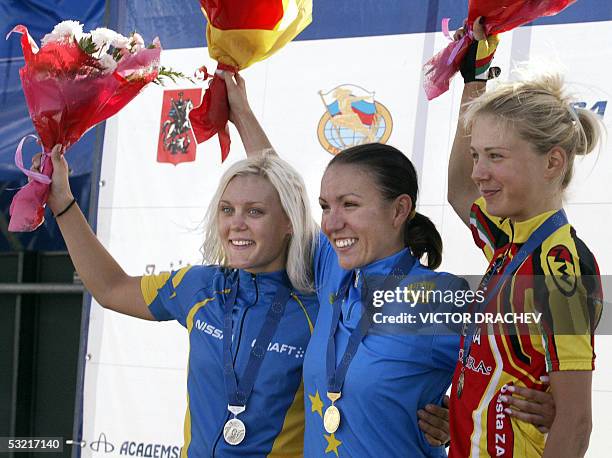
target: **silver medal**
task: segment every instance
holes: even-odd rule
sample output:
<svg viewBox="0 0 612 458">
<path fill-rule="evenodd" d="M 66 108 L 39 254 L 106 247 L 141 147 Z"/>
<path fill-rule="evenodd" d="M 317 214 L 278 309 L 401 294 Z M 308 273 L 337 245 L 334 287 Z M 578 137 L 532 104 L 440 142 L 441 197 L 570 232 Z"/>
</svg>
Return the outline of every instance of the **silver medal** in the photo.
<svg viewBox="0 0 612 458">
<path fill-rule="evenodd" d="M 243 441 L 245 437 L 246 429 L 244 423 L 240 419 L 236 418 L 232 418 L 226 422 L 224 427 L 223 434 L 225 441 L 230 445 L 238 445 Z"/>
<path fill-rule="evenodd" d="M 224 426 L 223 433 L 224 438 L 226 442 L 230 445 L 237 445 L 241 443 L 244 439 L 246 434 L 246 428 L 244 423 L 240 419 L 236 418 L 238 414 L 244 412 L 247 406 L 238 406 L 228 405 L 228 409 L 235 417 L 226 422 Z"/>
</svg>

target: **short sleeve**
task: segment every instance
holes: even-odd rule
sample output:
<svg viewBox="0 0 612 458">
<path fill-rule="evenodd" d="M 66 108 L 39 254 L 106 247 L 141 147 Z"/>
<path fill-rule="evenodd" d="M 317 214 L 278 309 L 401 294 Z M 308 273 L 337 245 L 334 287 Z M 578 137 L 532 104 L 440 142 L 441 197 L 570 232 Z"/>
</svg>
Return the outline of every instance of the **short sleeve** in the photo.
<svg viewBox="0 0 612 458">
<path fill-rule="evenodd" d="M 568 234 L 568 238 L 548 240 L 543 244 L 539 260 L 543 275 L 536 276 L 534 288 L 537 311 L 542 312 L 544 316 L 543 325 L 543 342 L 546 359 L 547 371 L 582 370 L 593 370 L 595 357 L 594 344 L 594 331 L 602 312 L 603 301 L 601 281 L 596 261 L 592 254 L 580 240 Z M 574 230 L 567 227 L 564 231 L 569 232 Z"/>
<path fill-rule="evenodd" d="M 187 314 L 195 293 L 211 283 L 210 278 L 213 268 L 206 266 L 202 266 L 197 269 L 188 266 L 176 271 L 166 272 L 156 275 L 143 276 L 141 280 L 141 290 L 144 300 L 155 319 L 159 321 L 177 320 L 185 327 Z"/>
<path fill-rule="evenodd" d="M 508 220 L 490 215 L 486 210 L 486 203 L 483 197 L 479 197 L 472 205 L 470 213 L 470 228 L 475 243 L 483 252 L 490 263 L 496 250 L 508 244 L 510 240 L 510 228 Z"/>
</svg>

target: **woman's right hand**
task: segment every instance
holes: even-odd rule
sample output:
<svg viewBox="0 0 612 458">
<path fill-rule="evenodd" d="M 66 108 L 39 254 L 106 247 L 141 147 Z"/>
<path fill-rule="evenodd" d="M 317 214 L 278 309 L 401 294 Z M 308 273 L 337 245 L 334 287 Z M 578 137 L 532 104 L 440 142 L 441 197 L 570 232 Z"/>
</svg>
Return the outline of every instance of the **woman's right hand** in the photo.
<svg viewBox="0 0 612 458">
<path fill-rule="evenodd" d="M 478 16 L 474 22 L 473 27 L 473 35 L 475 40 L 479 41 L 483 40 L 487 38 L 482 16 Z M 458 41 L 462 39 L 466 33 L 466 29 L 465 25 L 455 31 L 453 35 L 453 41 Z"/>
<path fill-rule="evenodd" d="M 56 214 L 60 212 L 69 205 L 73 198 L 68 179 L 69 175 L 69 167 L 63 155 L 64 150 L 63 145 L 59 144 L 54 146 L 51 153 L 51 158 L 53 166 L 52 182 L 50 187 L 50 191 L 47 204 L 53 213 Z M 31 171 L 40 172 L 42 154 L 38 153 L 33 157 L 32 162 Z"/>
<path fill-rule="evenodd" d="M 223 71 L 223 76 L 227 88 L 228 98 L 230 108 L 229 119 L 235 126 L 241 138 L 247 156 L 255 156 L 265 153 L 273 153 L 273 148 L 265 132 L 255 116 L 250 106 L 248 101 L 245 80 L 237 73 L 233 74 L 227 71 Z"/>
<path fill-rule="evenodd" d="M 475 82 L 484 82 L 499 75 L 499 68 L 489 66 L 499 43 L 499 36 L 496 34 L 487 36 L 483 17 L 479 16 L 474 22 L 472 26 L 472 30 L 473 42 L 469 45 L 460 65 L 460 71 L 466 83 Z M 461 39 L 467 34 L 465 26 L 456 31 L 453 38 L 456 42 Z"/>
<path fill-rule="evenodd" d="M 252 115 L 252 111 L 248 101 L 245 80 L 237 73 L 233 74 L 228 71 L 224 71 L 223 76 L 226 85 L 230 110 L 229 118 L 232 123 L 236 125 L 247 116 Z"/>
</svg>

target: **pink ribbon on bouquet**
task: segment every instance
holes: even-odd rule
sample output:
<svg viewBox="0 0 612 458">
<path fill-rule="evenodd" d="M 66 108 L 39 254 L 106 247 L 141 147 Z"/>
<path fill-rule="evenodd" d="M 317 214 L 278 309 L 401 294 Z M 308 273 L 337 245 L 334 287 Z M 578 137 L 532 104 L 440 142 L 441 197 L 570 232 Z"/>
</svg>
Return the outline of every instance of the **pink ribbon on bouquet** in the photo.
<svg viewBox="0 0 612 458">
<path fill-rule="evenodd" d="M 44 221 L 44 209 L 45 205 L 40 202 L 46 202 L 50 191 L 51 176 L 53 172 L 53 167 L 52 162 L 48 160 L 49 156 L 47 152 L 42 151 L 41 169 L 41 173 L 32 171 L 25 168 L 23 162 L 22 150 L 25 140 L 30 137 L 37 138 L 35 135 L 28 135 L 21 140 L 16 151 L 15 162 L 18 168 L 27 176 L 33 180 L 22 188 L 14 197 L 11 203 L 9 211 L 11 216 L 8 228 L 10 232 L 19 232 L 30 231 L 41 225 Z"/>
<path fill-rule="evenodd" d="M 450 18 L 443 18 L 441 23 L 442 31 L 445 37 L 451 41 L 451 45 L 453 48 L 447 60 L 447 65 L 451 65 L 451 64 L 455 59 L 460 50 L 469 43 L 464 42 L 468 40 L 473 40 L 473 32 L 471 28 L 466 25 L 466 32 L 464 36 L 459 40 L 455 42 L 450 34 L 449 26 Z"/>
<path fill-rule="evenodd" d="M 30 134 L 23 137 L 18 145 L 15 155 L 15 163 L 18 169 L 27 176 L 33 180 L 47 185 L 51 183 L 51 178 L 46 175 L 42 173 L 32 171 L 24 166 L 22 149 L 25 142 L 28 138 L 32 138 L 38 140 L 37 136 Z M 42 155 L 41 162 L 41 170 L 44 170 L 44 166 L 46 162 L 49 155 L 42 150 L 41 151 Z"/>
</svg>

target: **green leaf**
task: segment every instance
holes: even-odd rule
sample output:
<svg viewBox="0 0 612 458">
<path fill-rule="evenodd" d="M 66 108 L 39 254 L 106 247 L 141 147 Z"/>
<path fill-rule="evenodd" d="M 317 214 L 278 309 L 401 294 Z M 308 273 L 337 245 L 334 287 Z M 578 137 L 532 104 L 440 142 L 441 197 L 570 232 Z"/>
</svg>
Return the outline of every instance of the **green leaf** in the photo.
<svg viewBox="0 0 612 458">
<path fill-rule="evenodd" d="M 181 72 L 175 71 L 168 67 L 160 66 L 158 72 L 158 76 L 153 82 L 160 85 L 164 86 L 164 79 L 170 79 L 173 83 L 177 83 L 177 79 L 185 79 L 195 84 L 195 80 L 192 78 L 187 76 Z"/>
<path fill-rule="evenodd" d="M 92 37 L 90 36 L 88 37 L 84 37 L 79 40 L 78 44 L 81 49 L 86 53 L 90 55 L 92 55 L 98 51 L 98 49 L 94 43 Z"/>
</svg>

